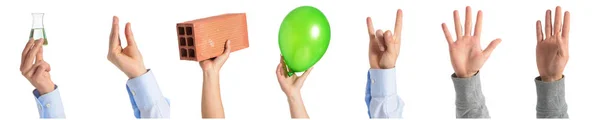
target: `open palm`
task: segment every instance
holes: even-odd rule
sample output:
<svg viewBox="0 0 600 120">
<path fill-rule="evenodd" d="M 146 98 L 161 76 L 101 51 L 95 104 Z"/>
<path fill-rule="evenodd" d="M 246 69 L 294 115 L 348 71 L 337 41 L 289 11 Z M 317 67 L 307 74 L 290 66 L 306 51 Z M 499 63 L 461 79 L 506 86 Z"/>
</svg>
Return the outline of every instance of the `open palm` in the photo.
<svg viewBox="0 0 600 120">
<path fill-rule="evenodd" d="M 485 50 L 482 50 L 480 46 L 480 40 L 482 24 L 482 12 L 478 11 L 474 34 L 471 33 L 472 26 L 471 17 L 471 8 L 467 5 L 466 10 L 465 30 L 463 34 L 462 26 L 460 22 L 459 14 L 457 10 L 454 11 L 454 21 L 456 34 L 457 36 L 456 41 L 453 40 L 452 36 L 448 30 L 445 22 L 441 25 L 448 43 L 450 52 L 451 60 L 455 73 L 457 77 L 464 78 L 473 76 L 483 65 L 497 45 L 502 41 L 499 38 L 491 42 Z"/>
<path fill-rule="evenodd" d="M 542 32 L 542 28 L 541 21 L 538 20 L 536 23 L 537 39 L 536 54 L 536 59 L 538 70 L 543 81 L 551 81 L 558 80 L 562 78 L 562 74 L 567 63 L 569 58 L 568 49 L 568 40 L 570 25 L 570 14 L 568 11 L 564 13 L 564 26 L 563 21 L 561 9 L 559 5 L 555 10 L 556 14 L 555 17 L 554 26 L 552 26 L 551 11 L 549 10 L 546 11 L 545 28 L 545 36 Z"/>
</svg>

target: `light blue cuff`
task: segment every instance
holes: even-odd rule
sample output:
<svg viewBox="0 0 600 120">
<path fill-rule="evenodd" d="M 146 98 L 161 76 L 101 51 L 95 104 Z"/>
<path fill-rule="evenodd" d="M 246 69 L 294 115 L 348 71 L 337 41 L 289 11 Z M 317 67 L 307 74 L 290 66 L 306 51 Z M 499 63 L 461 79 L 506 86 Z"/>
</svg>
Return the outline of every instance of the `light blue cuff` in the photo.
<svg viewBox="0 0 600 120">
<path fill-rule="evenodd" d="M 129 92 L 133 95 L 134 99 L 137 104 L 137 106 L 141 109 L 152 107 L 157 101 L 164 100 L 163 97 L 162 92 L 161 92 L 154 76 L 151 70 L 148 70 L 148 72 L 138 77 L 128 80 L 126 84 L 129 89 Z"/>
<path fill-rule="evenodd" d="M 35 96 L 39 114 L 41 119 L 42 118 L 65 118 L 64 110 L 58 86 L 55 85 L 55 90 L 51 92 L 41 95 L 37 89 L 33 91 L 34 96 Z"/>
<path fill-rule="evenodd" d="M 163 96 L 161 91 L 151 70 L 148 70 L 145 74 L 129 80 L 127 81 L 126 86 L 134 112 L 134 116 L 137 118 L 170 118 L 170 101 Z"/>
<path fill-rule="evenodd" d="M 370 81 L 371 87 L 370 86 L 371 92 L 371 96 L 374 97 L 381 97 L 393 95 L 397 95 L 396 78 L 396 72 L 395 68 L 391 68 L 393 69 L 370 69 L 369 72 Z"/>
</svg>

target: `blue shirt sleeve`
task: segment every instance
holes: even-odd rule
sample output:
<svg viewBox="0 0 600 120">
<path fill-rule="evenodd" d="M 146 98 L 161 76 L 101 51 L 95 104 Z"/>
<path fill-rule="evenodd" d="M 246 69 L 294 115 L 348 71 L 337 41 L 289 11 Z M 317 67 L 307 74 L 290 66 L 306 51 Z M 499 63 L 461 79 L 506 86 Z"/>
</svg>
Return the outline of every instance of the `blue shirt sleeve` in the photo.
<svg viewBox="0 0 600 120">
<path fill-rule="evenodd" d="M 369 117 L 372 118 L 402 118 L 402 115 L 404 104 L 403 100 L 397 95 L 396 80 L 396 75 L 395 68 L 390 69 L 370 69 L 368 73 L 366 92 L 365 100 L 367 105 Z"/>
<path fill-rule="evenodd" d="M 131 79 L 127 81 L 126 86 L 132 106 L 136 118 L 170 118 L 170 104 L 168 99 L 163 96 L 161 92 L 154 76 L 151 70 L 148 70 L 148 72 L 140 76 Z"/>
<path fill-rule="evenodd" d="M 65 118 L 65 115 L 63 106 L 61 98 L 59 91 L 58 86 L 55 85 L 55 90 L 51 92 L 41 95 L 37 89 L 34 90 L 33 93 L 36 99 L 39 114 L 40 118 Z"/>
</svg>

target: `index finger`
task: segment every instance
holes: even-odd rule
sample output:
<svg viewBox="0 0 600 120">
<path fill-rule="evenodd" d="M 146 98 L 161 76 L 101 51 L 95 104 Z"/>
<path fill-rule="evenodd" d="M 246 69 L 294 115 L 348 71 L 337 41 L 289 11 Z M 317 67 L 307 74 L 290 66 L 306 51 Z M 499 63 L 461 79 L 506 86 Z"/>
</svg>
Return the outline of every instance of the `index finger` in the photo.
<svg viewBox="0 0 600 120">
<path fill-rule="evenodd" d="M 33 38 L 30 38 L 28 42 L 27 42 L 25 47 L 22 53 L 21 62 L 20 68 L 22 72 L 24 69 L 25 61 L 24 63 L 27 54 L 28 54 L 31 49 L 32 46 L 34 45 Z"/>
<path fill-rule="evenodd" d="M 401 9 L 398 9 L 397 11 L 396 20 L 394 34 L 394 38 L 397 40 L 395 41 L 399 41 L 401 37 L 402 26 L 402 22 L 403 14 Z"/>
<path fill-rule="evenodd" d="M 109 47 L 111 50 L 115 48 L 120 46 L 119 33 L 119 20 L 117 16 L 113 16 L 113 19 L 111 32 L 109 40 Z"/>
<path fill-rule="evenodd" d="M 368 32 L 370 36 L 373 35 L 373 37 L 375 33 L 374 30 L 371 18 L 369 17 L 367 17 L 367 24 Z"/>
<path fill-rule="evenodd" d="M 34 41 L 33 38 L 30 38 L 28 42 L 26 44 L 25 48 L 23 49 L 21 61 L 22 63 L 28 53 L 31 49 L 32 45 L 34 45 Z"/>
<path fill-rule="evenodd" d="M 35 55 L 37 55 L 39 50 L 40 50 L 44 41 L 43 40 L 39 40 L 37 41 L 36 41 L 32 49 L 26 54 L 25 59 L 23 62 L 24 63 L 23 66 L 22 70 L 27 71 L 29 71 L 29 68 L 30 70 L 33 64 L 33 61 L 35 57 Z"/>
<path fill-rule="evenodd" d="M 570 25 L 570 12 L 568 11 L 567 10 L 564 14 L 564 19 L 562 31 L 562 36 L 567 38 L 569 37 Z"/>
<path fill-rule="evenodd" d="M 483 14 L 481 10 L 479 10 L 477 14 L 476 22 L 475 27 L 474 37 L 475 36 L 481 37 L 479 36 L 481 36 L 483 20 L 482 21 Z"/>
</svg>

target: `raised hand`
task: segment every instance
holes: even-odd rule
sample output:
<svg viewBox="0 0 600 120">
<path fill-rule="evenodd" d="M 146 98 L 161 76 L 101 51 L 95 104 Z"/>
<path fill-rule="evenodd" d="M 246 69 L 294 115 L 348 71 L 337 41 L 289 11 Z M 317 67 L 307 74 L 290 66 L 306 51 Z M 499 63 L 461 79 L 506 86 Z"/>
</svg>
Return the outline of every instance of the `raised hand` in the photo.
<svg viewBox="0 0 600 120">
<path fill-rule="evenodd" d="M 287 74 L 289 70 L 284 62 L 282 57 L 281 56 L 280 62 L 277 67 L 276 74 L 280 85 L 283 92 L 289 97 L 300 95 L 300 89 L 302 88 L 303 84 L 307 77 L 310 73 L 312 69 L 312 67 L 305 71 L 301 76 L 296 76 L 298 75 L 294 74 L 290 76 Z"/>
<path fill-rule="evenodd" d="M 200 65 L 204 72 L 214 73 L 218 73 L 219 72 L 221 68 L 227 60 L 229 56 L 231 49 L 230 42 L 232 42 L 228 40 L 226 43 L 225 50 L 224 50 L 222 55 L 217 56 L 217 57 L 201 61 L 200 60 Z"/>
<path fill-rule="evenodd" d="M 395 27 L 394 34 L 389 30 L 385 31 L 385 33 L 379 28 L 376 32 L 373 27 L 371 18 L 367 16 L 367 22 L 368 32 L 370 37 L 369 48 L 369 58 L 371 69 L 385 69 L 394 68 L 399 52 L 401 35 L 402 25 L 402 10 L 398 9 L 397 11 Z"/>
<path fill-rule="evenodd" d="M 286 66 L 285 61 L 284 63 L 283 57 L 280 57 L 280 62 L 277 67 L 276 74 L 278 80 L 281 88 L 284 93 L 286 94 L 290 108 L 291 117 L 294 118 L 309 118 L 309 116 L 306 111 L 300 92 L 300 90 L 303 86 L 304 82 L 312 70 L 313 69 L 312 67 L 307 70 L 300 76 L 298 76 L 294 74 L 290 76 L 287 74 L 289 70 Z"/>
<path fill-rule="evenodd" d="M 482 12 L 483 11 L 479 10 L 477 16 L 474 33 L 471 33 L 472 26 L 471 17 L 471 8 L 467 5 L 466 10 L 465 30 L 463 34 L 462 26 L 460 22 L 459 14 L 457 10 L 454 11 L 454 19 L 455 29 L 457 37 L 455 41 L 453 40 L 452 36 L 448 30 L 446 24 L 442 22 L 442 28 L 448 43 L 451 59 L 452 64 L 456 75 L 460 78 L 467 78 L 472 76 L 478 72 L 485 62 L 490 56 L 492 52 L 501 41 L 502 40 L 498 38 L 492 41 L 485 50 L 482 50 L 480 46 L 480 39 L 482 28 Z"/>
<path fill-rule="evenodd" d="M 23 76 L 28 79 L 31 84 L 36 88 L 41 95 L 51 92 L 55 89 L 54 83 L 52 81 L 50 77 L 49 71 L 51 70 L 49 64 L 43 60 L 43 50 L 42 46 L 45 40 L 41 39 L 36 40 L 30 39 L 26 45 L 22 53 L 21 63 L 20 70 Z"/>
<path fill-rule="evenodd" d="M 146 68 L 144 65 L 142 56 L 135 42 L 133 34 L 131 30 L 131 24 L 127 23 L 125 27 L 125 33 L 127 41 L 127 46 L 124 48 L 122 48 L 121 43 L 119 32 L 119 21 L 118 17 L 114 16 L 113 19 L 112 28 L 109 40 L 109 51 L 107 57 L 107 59 L 117 67 L 123 72 L 131 79 L 142 75 L 146 72 Z"/>
<path fill-rule="evenodd" d="M 551 10 L 546 10 L 545 27 L 545 36 L 542 30 L 541 20 L 536 21 L 537 38 L 536 55 L 536 60 L 539 73 L 543 81 L 547 81 L 548 82 L 558 80 L 562 78 L 562 74 L 567 63 L 569 58 L 568 47 L 569 34 L 570 26 L 570 14 L 567 10 L 564 14 L 564 24 L 563 21 L 561 7 L 557 5 L 555 12 L 556 12 L 555 17 L 554 25 L 552 27 Z"/>
<path fill-rule="evenodd" d="M 230 42 L 232 41 L 227 41 L 223 54 L 211 59 L 200 61 L 200 65 L 203 71 L 203 79 L 202 102 L 202 118 L 224 118 L 225 116 L 221 98 L 220 89 L 220 74 L 219 72 L 221 68 L 227 60 L 229 56 L 231 49 Z"/>
</svg>

